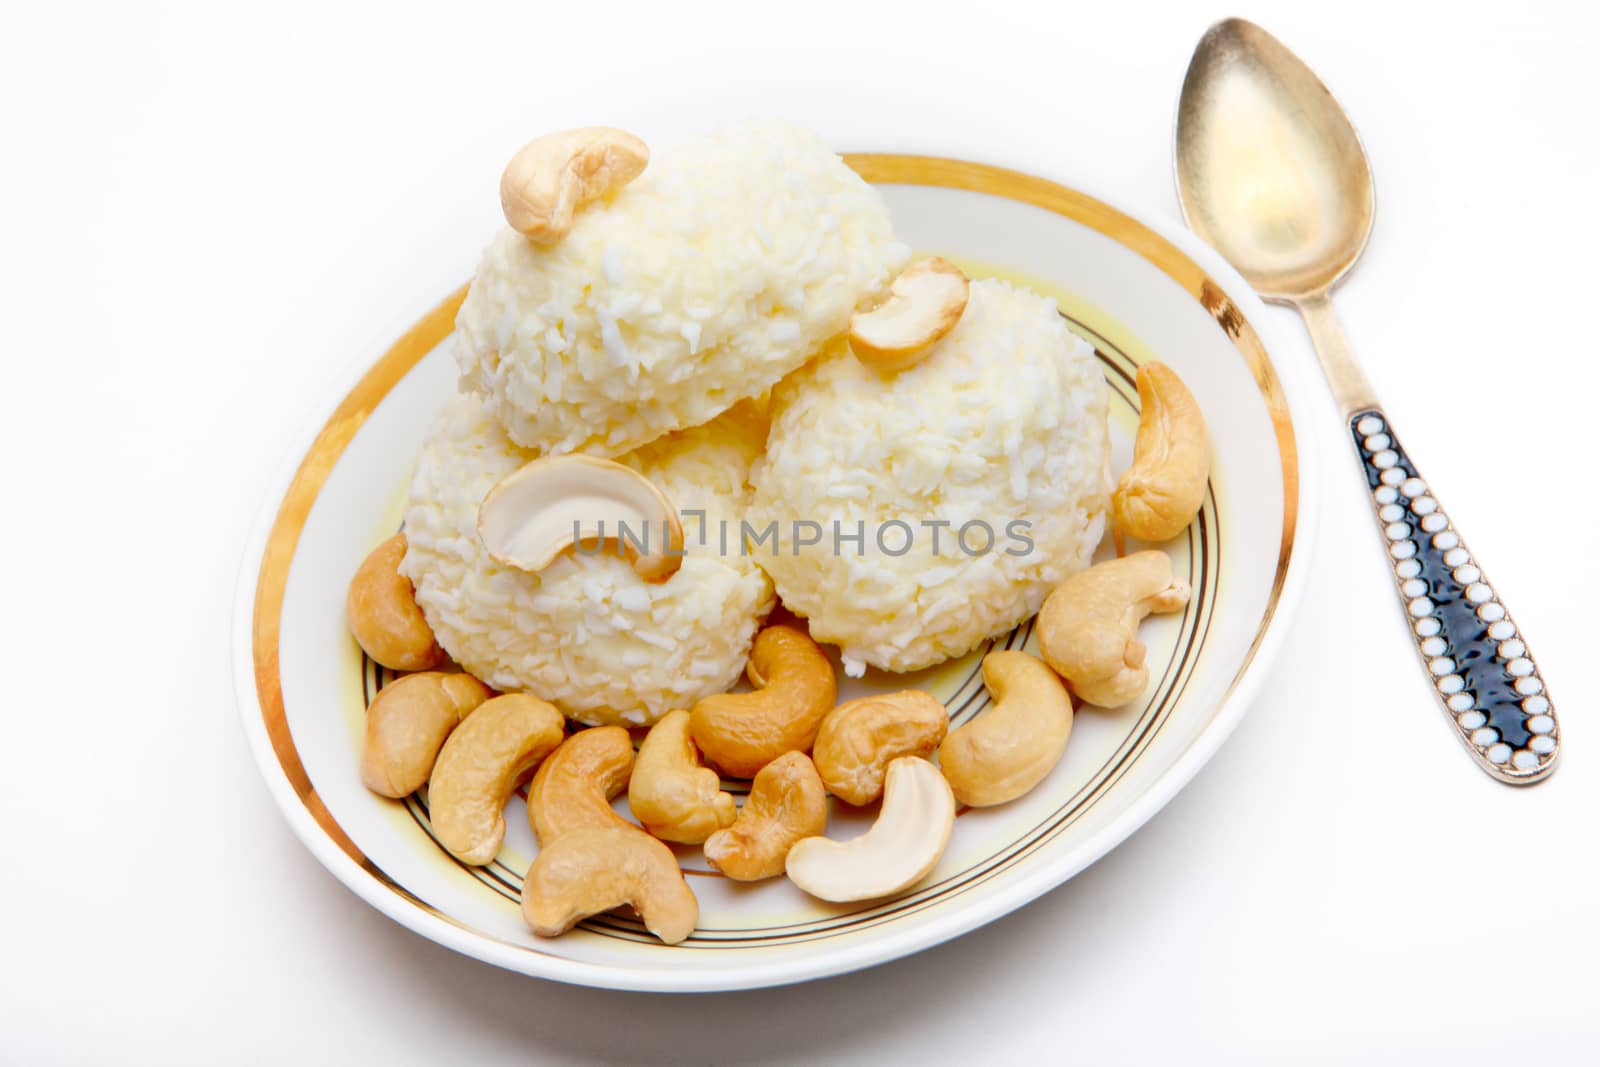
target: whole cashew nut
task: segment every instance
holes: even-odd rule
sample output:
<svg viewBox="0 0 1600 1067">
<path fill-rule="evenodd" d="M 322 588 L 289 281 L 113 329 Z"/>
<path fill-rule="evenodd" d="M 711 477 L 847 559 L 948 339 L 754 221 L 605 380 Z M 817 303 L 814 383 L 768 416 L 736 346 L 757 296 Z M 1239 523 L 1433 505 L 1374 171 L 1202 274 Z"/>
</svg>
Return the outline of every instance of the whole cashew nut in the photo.
<svg viewBox="0 0 1600 1067">
<path fill-rule="evenodd" d="M 1149 680 L 1145 646 L 1136 638 L 1139 624 L 1150 612 L 1175 612 L 1189 601 L 1189 585 L 1173 577 L 1170 559 L 1161 551 L 1149 550 L 1102 562 L 1067 579 L 1050 594 L 1038 614 L 1036 630 L 1042 657 L 1069 685 L 1078 699 L 1104 707 L 1118 707 L 1140 696 Z"/>
<path fill-rule="evenodd" d="M 791 881 L 810 895 L 835 903 L 879 898 L 907 889 L 928 876 L 947 846 L 955 820 L 955 801 L 949 785 L 936 767 L 917 757 L 898 757 L 888 765 L 882 806 L 877 820 L 865 834 L 842 843 L 823 837 L 809 837 L 795 844 L 787 856 L 786 869 Z"/>
<path fill-rule="evenodd" d="M 543 848 L 553 844 L 558 838 L 578 829 L 636 828 L 613 809 L 610 802 L 627 786 L 636 761 L 629 733 L 617 725 L 582 729 L 566 739 L 539 767 L 529 787 L 527 808 L 531 828 Z"/>
<path fill-rule="evenodd" d="M 921 690 L 909 690 L 869 696 L 842 703 L 826 716 L 817 735 L 812 756 L 826 790 L 849 804 L 860 806 L 876 801 L 883 793 L 887 767 L 891 761 L 903 756 L 930 756 L 946 735 L 949 721 L 945 705 Z"/>
<path fill-rule="evenodd" d="M 1141 365 L 1135 378 L 1140 400 L 1140 419 L 1135 441 L 1133 465 L 1120 477 L 1110 502 L 1113 531 L 1149 542 L 1163 542 L 1177 536 L 1188 526 L 1202 506 L 1209 474 L 1210 448 L 1204 419 L 1197 401 L 1175 372 L 1157 361 Z"/>
<path fill-rule="evenodd" d="M 1059 676 L 1037 657 L 1018 651 L 994 651 L 982 660 L 983 680 L 996 703 L 980 717 L 950 732 L 939 748 L 940 767 L 958 802 L 973 807 L 998 805 L 1020 797 L 1036 786 L 1059 762 L 1071 731 L 1073 714 L 1072 702 Z"/>
<path fill-rule="evenodd" d="M 563 740 L 564 718 L 553 705 L 526 694 L 513 692 L 484 702 L 450 734 L 436 760 L 429 782 L 428 798 L 433 830 L 441 844 L 464 864 L 486 865 L 499 851 L 505 835 L 504 810 L 518 783 Z"/>
<path fill-rule="evenodd" d="M 500 187 L 501 204 L 508 224 L 534 242 L 547 245 L 557 243 L 572 227 L 578 209 L 621 188 L 643 173 L 649 158 L 648 148 L 638 137 L 617 128 L 588 127 L 561 131 L 538 138 L 521 148 L 503 171 Z"/>
<path fill-rule="evenodd" d="M 932 345 L 949 333 L 961 319 L 969 299 L 969 281 L 959 267 L 941 257 L 932 257 L 912 263 L 891 283 L 889 299 L 876 308 L 856 313 L 850 320 L 848 338 L 851 349 L 859 360 L 884 372 L 908 369 L 927 355 Z"/>
<path fill-rule="evenodd" d="M 628 789 L 630 810 L 647 830 L 661 840 L 700 845 L 714 832 L 733 823 L 737 812 L 732 794 L 721 791 L 718 773 L 702 765 L 689 733 L 690 713 L 684 710 L 674 710 L 662 718 L 650 730 L 640 748 Z"/>
<path fill-rule="evenodd" d="M 405 797 L 427 783 L 438 754 L 447 737 L 465 717 L 493 695 L 493 691 L 473 677 L 463 673 L 426 672 L 406 675 L 383 687 L 367 709 L 361 771 L 363 781 L 374 793 L 393 798 Z"/>
<path fill-rule="evenodd" d="M 354 574 L 347 591 L 346 616 L 349 629 L 361 648 L 377 663 L 396 671 L 421 671 L 437 666 L 445 657 L 416 602 L 412 583 L 398 570 L 408 547 L 403 533 L 397 533 L 373 549 Z"/>
<path fill-rule="evenodd" d="M 828 819 L 825 788 L 811 760 L 802 752 L 789 752 L 767 764 L 755 776 L 747 799 L 732 826 L 712 834 L 703 845 L 707 863 L 736 881 L 755 881 L 784 874 L 786 857 L 796 841 L 823 834 Z"/>
<path fill-rule="evenodd" d="M 695 744 L 707 759 L 729 776 L 747 778 L 787 751 L 805 751 L 811 747 L 824 716 L 833 707 L 837 692 L 833 666 L 809 635 L 786 625 L 766 626 L 755 638 L 747 669 L 751 683 L 759 688 L 755 692 L 722 694 L 703 698 L 691 711 L 691 731 Z"/>
<path fill-rule="evenodd" d="M 637 910 L 646 928 L 667 944 L 676 944 L 690 936 L 698 920 L 698 903 L 669 848 L 635 827 L 574 830 L 541 849 L 525 876 L 521 901 L 523 916 L 534 933 L 541 937 L 557 937 L 585 918 L 628 904 Z"/>
</svg>

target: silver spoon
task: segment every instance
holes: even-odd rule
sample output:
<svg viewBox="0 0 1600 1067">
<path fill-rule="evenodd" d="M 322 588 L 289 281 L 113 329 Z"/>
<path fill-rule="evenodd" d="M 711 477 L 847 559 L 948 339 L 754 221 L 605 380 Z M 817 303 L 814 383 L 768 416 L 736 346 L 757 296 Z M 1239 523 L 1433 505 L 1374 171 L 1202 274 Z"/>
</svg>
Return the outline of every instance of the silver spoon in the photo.
<svg viewBox="0 0 1600 1067">
<path fill-rule="evenodd" d="M 1366 156 L 1352 124 L 1317 76 L 1275 38 L 1248 21 L 1230 18 L 1211 27 L 1198 44 L 1185 77 L 1176 128 L 1176 174 L 1181 207 L 1189 225 L 1233 264 L 1265 300 L 1295 306 L 1304 320 L 1362 466 L 1407 622 L 1436 695 L 1459 737 L 1483 770 L 1504 783 L 1525 784 L 1540 780 L 1555 770 L 1561 734 L 1544 682 L 1521 633 L 1403 448 L 1345 339 L 1332 308 L 1330 292 L 1354 264 L 1368 240 L 1374 215 L 1374 188 Z"/>
</svg>

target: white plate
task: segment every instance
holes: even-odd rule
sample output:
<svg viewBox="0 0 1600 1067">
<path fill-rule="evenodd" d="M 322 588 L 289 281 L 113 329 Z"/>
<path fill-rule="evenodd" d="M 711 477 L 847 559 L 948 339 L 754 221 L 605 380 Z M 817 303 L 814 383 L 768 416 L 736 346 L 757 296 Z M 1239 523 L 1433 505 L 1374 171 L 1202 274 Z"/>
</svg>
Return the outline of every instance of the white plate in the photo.
<svg viewBox="0 0 1600 1067">
<path fill-rule="evenodd" d="M 1057 296 L 1075 329 L 1097 345 L 1113 395 L 1114 467 L 1127 465 L 1136 418 L 1132 373 L 1137 362 L 1159 357 L 1186 379 L 1207 414 L 1215 452 L 1212 488 L 1198 521 L 1170 550 L 1197 592 L 1186 613 L 1147 622 L 1153 681 L 1146 700 L 1117 712 L 1080 710 L 1065 759 L 1037 790 L 1006 806 L 962 814 L 945 857 L 926 881 L 897 899 L 843 907 L 819 904 L 782 879 L 746 887 L 707 872 L 690 877 L 701 902 L 701 929 L 681 946 L 663 946 L 623 916 L 602 916 L 558 940 L 536 940 L 523 925 L 515 895 L 535 846 L 517 799 L 505 850 L 489 869 L 462 868 L 431 841 L 424 800 L 386 801 L 364 790 L 357 769 L 365 701 L 388 676 L 365 661 L 343 627 L 343 597 L 348 578 L 371 547 L 397 527 L 405 487 L 426 426 L 454 390 L 455 368 L 443 346 L 461 293 L 430 312 L 366 370 L 307 445 L 249 545 L 236 611 L 235 658 L 243 722 L 264 777 L 295 832 L 337 878 L 382 912 L 435 941 L 496 965 L 555 980 L 625 989 L 699 991 L 765 986 L 840 973 L 918 951 L 995 919 L 1065 881 L 1133 832 L 1192 778 L 1241 718 L 1291 616 L 1307 563 L 1303 369 L 1275 367 L 1261 341 L 1262 307 L 1235 273 L 1185 231 L 1135 219 L 1082 192 L 1015 172 L 926 156 L 853 156 L 850 163 L 883 190 L 903 240 L 960 261 L 975 274 L 1006 273 Z M 975 673 L 979 652 L 912 680 L 947 700 L 957 721 L 973 717 L 985 701 Z M 871 675 L 852 687 L 901 688 L 905 678 Z M 686 869 L 707 871 L 696 849 L 679 850 Z M 994 644 L 1027 645 L 1031 623 Z M 831 833 L 850 835 L 852 820 L 836 818 Z"/>
</svg>

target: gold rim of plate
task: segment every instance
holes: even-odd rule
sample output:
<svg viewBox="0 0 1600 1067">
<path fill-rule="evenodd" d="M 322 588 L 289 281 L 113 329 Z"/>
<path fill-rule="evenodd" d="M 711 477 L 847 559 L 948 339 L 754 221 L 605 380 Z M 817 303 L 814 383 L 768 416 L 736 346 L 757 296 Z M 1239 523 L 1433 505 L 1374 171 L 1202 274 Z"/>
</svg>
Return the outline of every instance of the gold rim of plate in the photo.
<svg viewBox="0 0 1600 1067">
<path fill-rule="evenodd" d="M 450 333 L 468 286 L 463 285 L 405 332 L 356 383 L 317 434 L 295 472 L 272 523 L 258 573 L 252 619 L 252 655 L 260 714 L 278 764 L 305 810 L 329 840 L 379 884 L 430 915 L 471 934 L 521 951 L 538 952 L 537 948 L 503 939 L 457 920 L 417 897 L 376 865 L 339 824 L 310 781 L 288 726 L 278 663 L 281 614 L 289 571 L 307 518 L 326 481 L 354 435 L 395 385 Z M 1251 644 L 1217 708 L 1224 706 L 1251 665 L 1278 609 L 1295 540 L 1299 495 L 1297 443 L 1281 382 L 1258 335 L 1217 283 L 1180 248 L 1142 223 L 1091 196 L 1036 176 L 992 165 L 922 155 L 846 154 L 843 159 L 868 182 L 948 188 L 991 195 L 1045 209 L 1099 232 L 1141 256 L 1180 285 L 1209 312 L 1249 368 L 1273 425 L 1279 451 L 1284 513 L 1277 564 L 1268 602 Z"/>
</svg>

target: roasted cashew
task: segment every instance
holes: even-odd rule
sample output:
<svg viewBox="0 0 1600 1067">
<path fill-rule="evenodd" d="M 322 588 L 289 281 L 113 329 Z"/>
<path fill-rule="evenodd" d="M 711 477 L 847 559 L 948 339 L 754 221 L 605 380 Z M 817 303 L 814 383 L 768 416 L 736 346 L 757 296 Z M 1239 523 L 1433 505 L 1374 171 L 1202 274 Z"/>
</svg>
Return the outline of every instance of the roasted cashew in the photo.
<svg viewBox="0 0 1600 1067">
<path fill-rule="evenodd" d="M 639 138 L 622 130 L 605 127 L 587 127 L 550 133 L 527 144 L 510 160 L 501 177 L 500 192 L 503 211 L 510 226 L 538 244 L 555 244 L 571 229 L 578 208 L 618 190 L 642 173 L 649 160 L 648 148 Z"/>
<path fill-rule="evenodd" d="M 407 550 L 405 535 L 398 532 L 373 549 L 354 574 L 347 591 L 346 606 L 347 625 L 357 642 L 374 661 L 395 671 L 417 671 L 430 669 L 443 661 L 444 655 L 416 602 L 412 583 L 398 570 Z"/>
<path fill-rule="evenodd" d="M 628 731 L 618 726 L 585 728 L 573 734 L 542 762 L 530 785 L 527 806 L 530 825 L 542 847 L 547 847 L 560 837 L 580 829 L 636 828 L 613 809 L 610 803 L 627 785 L 634 768 L 635 757 Z"/>
<path fill-rule="evenodd" d="M 846 902 L 879 898 L 907 889 L 928 875 L 947 846 L 955 819 L 955 799 L 947 782 L 935 766 L 917 757 L 899 757 L 889 764 L 880 815 L 866 834 L 841 843 L 824 837 L 809 837 L 795 844 L 788 853 L 785 867 L 791 880 L 804 891 L 825 901 Z"/>
<path fill-rule="evenodd" d="M 676 508 L 653 482 L 636 470 L 611 460 L 584 455 L 564 455 L 535 459 L 498 481 L 481 500 L 477 521 L 479 538 L 495 562 L 534 574 L 541 571 L 578 543 L 595 552 L 603 541 L 613 543 L 616 554 L 626 557 L 640 577 L 655 583 L 667 580 L 680 568 L 684 555 L 682 526 Z"/>
<path fill-rule="evenodd" d="M 745 802 L 732 826 L 712 834 L 703 845 L 707 863 L 736 881 L 755 881 L 783 874 L 789 849 L 799 840 L 824 833 L 827 821 L 827 802 L 824 787 L 811 760 L 802 752 L 788 752 L 769 763 L 756 774 Z"/>
<path fill-rule="evenodd" d="M 853 805 L 866 805 L 882 796 L 887 765 L 900 756 L 928 757 L 945 737 L 949 721 L 945 705 L 921 690 L 907 690 L 855 699 L 839 705 L 826 716 L 817 735 L 812 754 L 817 769 L 828 792 Z"/>
<path fill-rule="evenodd" d="M 1079 700 L 1105 707 L 1118 707 L 1140 696 L 1149 680 L 1145 646 L 1137 638 L 1138 625 L 1148 613 L 1178 611 L 1189 601 L 1189 584 L 1173 577 L 1170 559 L 1161 551 L 1149 550 L 1102 562 L 1067 578 L 1048 596 L 1038 615 L 1036 629 L 1042 658 L 1065 679 Z"/>
<path fill-rule="evenodd" d="M 635 827 L 574 830 L 541 849 L 526 874 L 521 899 L 523 916 L 535 934 L 541 937 L 557 937 L 585 918 L 628 904 L 637 910 L 646 928 L 667 944 L 675 944 L 690 936 L 698 920 L 698 903 L 669 847 Z"/>
<path fill-rule="evenodd" d="M 718 773 L 702 765 L 689 733 L 690 712 L 674 709 L 652 727 L 641 746 L 628 789 L 630 811 L 651 834 L 663 840 L 700 845 L 715 831 L 732 824 L 737 810 L 731 794 L 721 791 Z"/>
<path fill-rule="evenodd" d="M 1157 361 L 1141 365 L 1135 378 L 1140 401 L 1140 419 L 1135 441 L 1133 465 L 1121 475 L 1111 499 L 1111 517 L 1114 531 L 1152 543 L 1170 540 L 1186 528 L 1202 506 L 1209 474 L 1210 448 L 1204 419 L 1197 401 L 1174 371 Z"/>
<path fill-rule="evenodd" d="M 756 637 L 746 671 L 756 692 L 713 695 L 697 702 L 691 712 L 691 730 L 694 742 L 707 759 L 729 776 L 749 778 L 782 753 L 810 749 L 823 718 L 833 706 L 838 691 L 832 665 L 809 635 L 786 625 L 764 627 Z"/>
<path fill-rule="evenodd" d="M 857 359 L 880 370 L 897 371 L 912 366 L 925 356 L 932 345 L 951 331 L 961 319 L 969 298 L 969 281 L 961 269 L 943 258 L 933 257 L 910 264 L 892 283 L 888 300 L 874 309 L 857 313 L 850 319 L 848 341 Z"/>
<path fill-rule="evenodd" d="M 1007 650 L 989 653 L 982 661 L 983 678 L 995 704 L 978 718 L 950 732 L 939 748 L 939 765 L 958 802 L 974 808 L 1001 804 L 1026 794 L 1054 768 L 1064 751 L 1071 730 L 1073 713 L 1071 700 L 1059 676 L 1041 660 L 1024 652 Z"/>
<path fill-rule="evenodd" d="M 439 751 L 449 734 L 468 715 L 493 695 L 493 691 L 473 677 L 463 673 L 428 672 L 406 675 L 383 687 L 367 709 L 361 769 L 362 779 L 369 789 L 385 797 L 403 798 L 427 783 Z"/>
<path fill-rule="evenodd" d="M 564 718 L 553 705 L 526 694 L 514 693 L 493 698 L 480 705 L 449 735 L 436 761 L 429 782 L 428 798 L 433 831 L 442 845 L 464 864 L 485 865 L 498 853 L 505 835 L 504 810 L 518 783 L 563 740 Z"/>
</svg>

